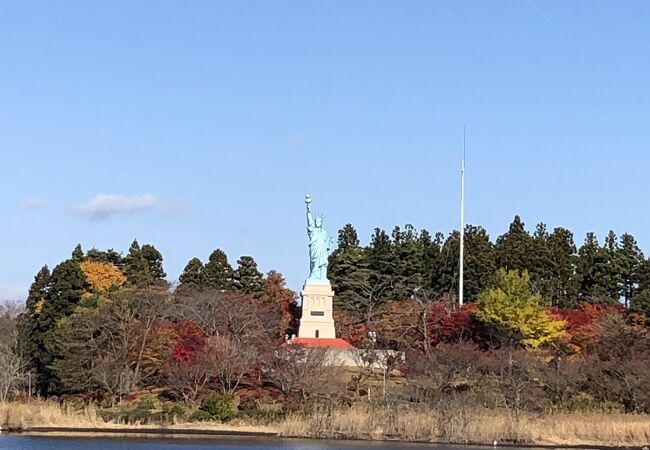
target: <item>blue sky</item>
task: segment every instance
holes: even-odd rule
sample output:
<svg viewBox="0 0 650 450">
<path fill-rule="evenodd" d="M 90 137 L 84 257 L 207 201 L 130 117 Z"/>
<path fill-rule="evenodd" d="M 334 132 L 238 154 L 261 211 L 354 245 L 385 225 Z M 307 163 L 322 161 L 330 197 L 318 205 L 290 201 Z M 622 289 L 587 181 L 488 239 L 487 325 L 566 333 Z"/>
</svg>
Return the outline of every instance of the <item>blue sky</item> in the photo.
<svg viewBox="0 0 650 450">
<path fill-rule="evenodd" d="M 252 254 L 265 272 L 273 267 L 285 274 L 291 287 L 298 290 L 308 271 L 303 195 L 309 191 L 331 234 L 350 221 L 366 242 L 373 228 L 407 224 L 447 233 L 458 226 L 458 182 L 463 123 L 468 125 L 467 222 L 485 226 L 494 240 L 518 213 L 531 230 L 537 221 L 572 229 L 579 244 L 588 230 L 602 237 L 610 229 L 634 234 L 643 248 L 650 254 L 650 217 L 647 176 L 650 168 L 650 2 L 640 1 L 405 1 L 238 2 L 198 1 L 0 1 L 0 154 L 1 218 L 0 298 L 22 297 L 39 267 L 66 259 L 76 244 L 126 251 L 133 238 L 153 244 L 163 252 L 169 279 L 176 279 L 191 256 L 206 259 L 213 248 L 224 248 L 234 264 L 239 255 Z"/>
</svg>

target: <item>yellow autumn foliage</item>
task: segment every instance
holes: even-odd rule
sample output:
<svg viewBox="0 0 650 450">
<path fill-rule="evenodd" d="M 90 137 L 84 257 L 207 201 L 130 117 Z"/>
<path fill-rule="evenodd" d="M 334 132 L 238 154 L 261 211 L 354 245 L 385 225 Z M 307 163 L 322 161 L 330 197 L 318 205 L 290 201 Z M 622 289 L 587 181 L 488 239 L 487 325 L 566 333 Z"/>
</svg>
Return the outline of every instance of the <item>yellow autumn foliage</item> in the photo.
<svg viewBox="0 0 650 450">
<path fill-rule="evenodd" d="M 565 335 L 565 322 L 554 318 L 545 311 L 539 294 L 532 293 L 530 286 L 530 278 L 526 270 L 522 273 L 514 270 L 508 271 L 501 269 L 497 272 L 495 287 L 482 292 L 478 297 L 478 308 L 476 312 L 476 317 L 483 322 L 500 328 L 518 331 L 523 338 L 522 343 L 527 347 L 533 349 L 556 342 Z"/>
<path fill-rule="evenodd" d="M 80 263 L 80 268 L 91 288 L 90 294 L 102 294 L 113 288 L 119 287 L 126 282 L 126 278 L 119 268 L 110 263 L 87 260 Z"/>
</svg>

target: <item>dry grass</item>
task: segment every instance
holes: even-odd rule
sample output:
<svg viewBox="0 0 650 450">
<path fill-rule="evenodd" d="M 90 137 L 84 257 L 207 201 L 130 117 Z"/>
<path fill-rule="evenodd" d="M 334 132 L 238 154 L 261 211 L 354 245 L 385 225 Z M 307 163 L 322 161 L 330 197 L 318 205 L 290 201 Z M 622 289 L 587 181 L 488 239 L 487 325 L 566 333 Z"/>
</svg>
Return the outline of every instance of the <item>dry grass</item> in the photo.
<svg viewBox="0 0 650 450">
<path fill-rule="evenodd" d="M 151 429 L 186 430 L 233 431 L 257 433 L 261 432 L 274 433 L 278 431 L 276 427 L 254 425 L 241 421 L 235 421 L 229 424 L 224 424 L 217 422 L 186 422 L 162 425 L 154 424 L 130 424 L 107 422 L 102 419 L 95 408 L 91 406 L 82 411 L 64 411 L 57 402 L 35 401 L 26 402 L 10 402 L 0 403 L 0 429 L 20 429 L 27 430 L 31 428 L 49 427 L 77 429 L 81 428 L 96 429 L 140 429 L 144 431 Z"/>
<path fill-rule="evenodd" d="M 104 427 L 111 424 L 106 424 L 98 415 L 95 409 L 91 406 L 82 412 L 64 412 L 57 403 L 41 401 L 32 401 L 28 402 L 8 402 L 0 403 L 0 427 L 5 428 L 53 427 Z"/>
<path fill-rule="evenodd" d="M 337 411 L 330 416 L 320 411 L 307 417 L 297 416 L 290 417 L 282 423 L 280 433 L 284 436 L 365 439 L 394 439 L 413 441 L 490 444 L 495 441 L 527 443 L 545 445 L 597 445 L 620 446 L 642 446 L 650 444 L 650 415 L 598 414 L 562 414 L 543 416 L 523 415 L 518 423 L 507 412 L 476 409 L 463 409 L 442 412 L 434 410 L 423 411 L 407 410 L 371 409 L 361 404 L 344 411 Z"/>
<path fill-rule="evenodd" d="M 650 443 L 650 415 L 590 413 L 559 414 L 539 416 L 524 414 L 517 423 L 507 412 L 463 407 L 449 408 L 444 411 L 407 408 L 376 407 L 365 404 L 358 404 L 348 409 L 335 411 L 330 415 L 323 411 L 317 411 L 307 416 L 293 415 L 276 426 L 254 425 L 236 421 L 230 424 L 210 423 L 182 423 L 164 426 L 164 429 L 257 432 L 278 433 L 283 436 L 370 439 L 398 439 L 408 441 L 416 441 L 490 444 L 494 441 L 507 442 L 522 442 L 544 445 L 578 445 L 645 446 Z M 0 403 L 0 428 L 14 428 L 51 427 L 70 428 L 71 432 L 79 428 L 114 429 L 139 429 L 146 433 L 146 429 L 160 429 L 161 425 L 129 425 L 105 422 L 93 407 L 77 412 L 64 412 L 57 403 L 40 401 Z"/>
</svg>

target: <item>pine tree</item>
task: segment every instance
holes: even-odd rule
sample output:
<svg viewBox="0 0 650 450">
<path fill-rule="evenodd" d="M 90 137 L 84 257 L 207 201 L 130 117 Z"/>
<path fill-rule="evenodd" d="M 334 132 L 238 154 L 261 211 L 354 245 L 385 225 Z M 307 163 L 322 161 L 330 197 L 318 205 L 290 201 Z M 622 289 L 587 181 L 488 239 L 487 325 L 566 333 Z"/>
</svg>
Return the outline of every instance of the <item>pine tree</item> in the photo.
<svg viewBox="0 0 650 450">
<path fill-rule="evenodd" d="M 86 289 L 87 284 L 78 262 L 71 259 L 61 263 L 54 268 L 50 276 L 46 295 L 40 311 L 36 317 L 36 325 L 37 333 L 34 337 L 37 351 L 35 366 L 39 372 L 39 388 L 42 394 L 47 394 L 57 382 L 56 378 L 51 370 L 51 366 L 58 354 L 57 344 L 55 333 L 60 320 L 71 315 L 79 303 Z"/>
<path fill-rule="evenodd" d="M 549 240 L 550 236 L 545 223 L 541 222 L 537 224 L 532 237 L 531 248 L 532 252 L 529 258 L 529 265 L 528 269 L 531 280 L 531 285 L 532 291 L 542 294 L 542 300 L 549 300 L 546 294 L 548 292 L 553 272 L 553 263 L 551 256 L 549 245 Z"/>
<path fill-rule="evenodd" d="M 525 229 L 524 224 L 517 214 L 510 225 L 508 232 L 498 237 L 495 246 L 498 267 L 508 270 L 529 270 L 533 268 L 531 258 L 534 252 L 534 246 L 533 239 Z"/>
<path fill-rule="evenodd" d="M 387 283 L 393 286 L 395 280 L 397 263 L 395 253 L 395 247 L 391 239 L 385 231 L 378 228 L 375 228 L 369 245 L 366 250 L 365 255 L 368 265 L 369 273 L 377 280 L 382 280 L 382 284 Z M 390 288 L 384 294 L 385 297 L 394 298 Z"/>
<path fill-rule="evenodd" d="M 425 295 L 430 298 L 437 298 L 442 291 L 443 291 L 440 278 L 442 261 L 442 248 L 444 240 L 444 233 L 437 232 L 432 239 L 427 230 L 422 230 L 420 236 L 419 241 L 422 248 L 423 260 L 423 266 L 425 290 Z"/>
<path fill-rule="evenodd" d="M 205 268 L 200 259 L 195 257 L 188 262 L 179 278 L 179 289 L 202 289 L 206 287 Z"/>
<path fill-rule="evenodd" d="M 641 280 L 641 272 L 643 268 L 644 260 L 644 256 L 633 236 L 626 233 L 621 236 L 620 246 L 616 254 L 618 265 L 620 269 L 621 283 L 620 295 L 624 298 L 625 306 L 629 306 L 633 298 L 639 292 L 639 284 Z"/>
<path fill-rule="evenodd" d="M 237 262 L 238 266 L 234 274 L 234 286 L 236 290 L 257 298 L 261 295 L 264 281 L 262 273 L 258 270 L 256 261 L 250 256 L 241 256 Z"/>
<path fill-rule="evenodd" d="M 646 324 L 650 327 L 650 289 L 645 289 L 639 291 L 631 300 L 630 306 L 630 310 L 645 317 Z"/>
<path fill-rule="evenodd" d="M 45 346 L 45 333 L 47 330 L 40 327 L 39 316 L 44 307 L 50 286 L 51 282 L 51 274 L 46 264 L 34 277 L 34 281 L 30 287 L 28 297 L 26 303 L 26 317 L 19 324 L 20 341 L 21 349 L 28 358 L 33 369 L 35 369 L 38 377 L 37 383 L 42 393 L 46 392 L 46 381 L 43 375 L 50 360 L 49 355 Z"/>
<path fill-rule="evenodd" d="M 334 298 L 335 307 L 355 313 L 360 313 L 357 307 L 359 297 L 364 295 L 360 289 L 360 285 L 367 281 L 370 275 L 369 264 L 366 257 L 366 250 L 360 247 L 348 247 L 343 249 L 339 248 L 332 254 L 328 271 L 328 277 L 336 294 Z"/>
<path fill-rule="evenodd" d="M 492 286 L 496 269 L 496 256 L 494 247 L 485 229 L 468 224 L 465 229 L 464 238 L 464 296 L 467 303 L 475 300 L 477 295 L 485 289 Z M 439 281 L 441 288 L 437 295 L 448 293 L 458 295 L 460 240 L 459 234 L 456 230 L 449 235 L 442 248 L 441 255 L 441 262 L 439 270 Z"/>
<path fill-rule="evenodd" d="M 350 247 L 359 247 L 359 242 L 358 235 L 356 229 L 351 225 L 353 224 L 347 223 L 338 233 L 338 249 L 344 249 Z"/>
<path fill-rule="evenodd" d="M 150 269 L 149 263 L 144 256 L 137 240 L 134 240 L 131 245 L 128 253 L 125 259 L 124 267 L 123 271 L 130 284 L 137 287 L 145 287 L 151 285 L 155 281 Z"/>
<path fill-rule="evenodd" d="M 445 294 L 449 294 L 458 295 L 459 271 L 460 245 L 460 235 L 458 230 L 454 230 L 445 240 L 442 246 L 440 256 L 440 263 L 438 267 L 437 282 L 438 290 L 435 297 Z"/>
<path fill-rule="evenodd" d="M 617 302 L 619 293 L 619 271 L 616 266 L 615 256 L 618 248 L 615 236 L 611 231 L 604 247 L 600 247 L 597 239 L 594 233 L 588 232 L 583 245 L 578 252 L 578 274 L 580 281 L 579 294 L 579 298 L 594 302 Z"/>
<path fill-rule="evenodd" d="M 496 253 L 493 245 L 486 231 L 483 227 L 478 226 L 466 225 L 464 239 L 465 243 L 464 262 L 465 266 L 464 271 L 464 294 L 466 301 L 471 302 L 475 300 L 479 293 L 493 285 L 496 269 Z"/>
<path fill-rule="evenodd" d="M 51 274 L 47 265 L 44 265 L 35 276 L 33 282 L 30 287 L 26 304 L 27 312 L 30 316 L 37 313 L 37 308 L 42 308 L 51 280 Z"/>
<path fill-rule="evenodd" d="M 367 251 L 359 246 L 359 239 L 356 231 L 351 224 L 346 224 L 338 233 L 338 248 L 330 255 L 328 269 L 328 278 L 336 294 L 334 298 L 335 307 L 339 309 L 349 311 L 353 313 L 360 313 L 356 307 L 358 296 L 363 295 L 359 290 L 359 281 L 362 279 L 367 279 L 369 272 L 369 265 L 366 257 Z"/>
<path fill-rule="evenodd" d="M 84 253 L 82 249 L 81 244 L 77 244 L 71 255 L 73 261 L 81 262 L 84 258 Z"/>
<path fill-rule="evenodd" d="M 113 250 L 112 248 L 105 251 L 102 251 L 95 248 L 92 248 L 86 252 L 86 259 L 92 261 L 109 263 L 121 269 L 123 268 L 124 264 L 124 259 L 121 254 Z"/>
<path fill-rule="evenodd" d="M 205 266 L 205 277 L 207 286 L 222 291 L 229 291 L 233 289 L 233 269 L 228 260 L 226 253 L 220 249 L 216 249 L 210 254 L 208 263 Z"/>
<path fill-rule="evenodd" d="M 151 244 L 146 244 L 141 247 L 141 254 L 147 262 L 149 268 L 149 272 L 153 278 L 154 281 L 165 280 L 166 274 L 163 268 L 163 257 L 161 253 Z"/>
<path fill-rule="evenodd" d="M 420 292 L 425 285 L 424 262 L 424 255 L 423 248 L 420 244 L 418 235 L 412 224 L 406 224 L 403 232 L 399 227 L 395 227 L 392 234 L 394 257 L 394 265 L 395 269 L 393 280 L 392 298 L 398 300 L 407 299 L 416 292 Z"/>
<path fill-rule="evenodd" d="M 543 294 L 547 298 L 547 302 L 552 305 L 567 308 L 575 307 L 577 301 L 579 286 L 579 281 L 576 275 L 576 264 L 577 260 L 576 249 L 572 234 L 569 230 L 560 227 L 554 229 L 553 233 L 549 235 L 547 243 L 551 266 L 551 275 L 546 290 Z"/>
</svg>

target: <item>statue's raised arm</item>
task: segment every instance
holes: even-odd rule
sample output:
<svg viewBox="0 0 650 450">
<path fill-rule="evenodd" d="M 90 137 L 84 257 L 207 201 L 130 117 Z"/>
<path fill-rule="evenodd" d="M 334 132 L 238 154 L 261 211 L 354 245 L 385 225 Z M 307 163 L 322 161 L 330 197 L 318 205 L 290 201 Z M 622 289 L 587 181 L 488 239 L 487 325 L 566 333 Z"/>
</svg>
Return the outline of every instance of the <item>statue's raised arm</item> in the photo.
<svg viewBox="0 0 650 450">
<path fill-rule="evenodd" d="M 311 211 L 311 204 L 312 200 L 310 194 L 306 194 L 305 199 L 306 209 L 307 223 L 307 227 L 309 231 L 314 228 L 314 222 Z"/>
<path fill-rule="evenodd" d="M 327 269 L 329 253 L 333 245 L 322 225 L 323 220 L 320 214 L 314 218 L 311 211 L 311 197 L 308 193 L 305 198 L 307 221 L 307 231 L 309 239 L 310 274 L 308 279 L 319 281 L 327 281 Z"/>
</svg>

